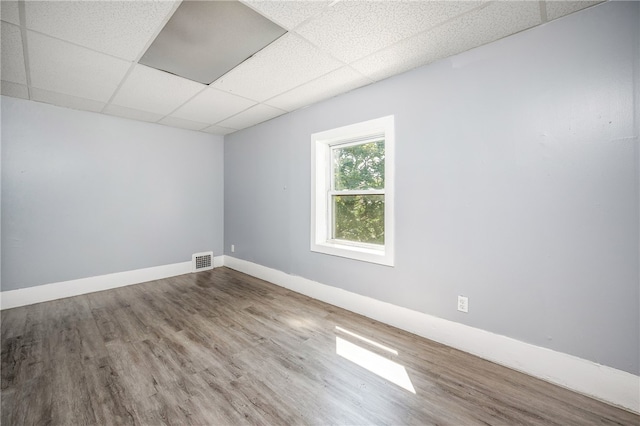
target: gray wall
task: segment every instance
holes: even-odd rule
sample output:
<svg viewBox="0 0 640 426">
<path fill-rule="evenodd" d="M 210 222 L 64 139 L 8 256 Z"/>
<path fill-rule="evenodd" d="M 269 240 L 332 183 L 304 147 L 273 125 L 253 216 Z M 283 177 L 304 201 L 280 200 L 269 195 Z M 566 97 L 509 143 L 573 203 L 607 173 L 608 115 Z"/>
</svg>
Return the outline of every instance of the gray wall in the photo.
<svg viewBox="0 0 640 426">
<path fill-rule="evenodd" d="M 193 253 L 212 250 L 216 256 L 222 254 L 223 230 L 223 137 L 58 107 L 13 98 L 1 97 L 2 115 L 2 291 L 179 262 L 190 261 Z"/>
<path fill-rule="evenodd" d="M 542 26 L 227 136 L 225 140 L 225 253 L 246 260 L 374 298 L 584 358 L 636 374 L 640 374 L 638 137 L 637 110 L 640 4 L 613 1 Z M 396 117 L 396 267 L 387 267 L 309 252 L 310 196 L 310 133 L 391 114 Z M 469 296 L 469 314 L 456 312 L 456 296 Z"/>
</svg>

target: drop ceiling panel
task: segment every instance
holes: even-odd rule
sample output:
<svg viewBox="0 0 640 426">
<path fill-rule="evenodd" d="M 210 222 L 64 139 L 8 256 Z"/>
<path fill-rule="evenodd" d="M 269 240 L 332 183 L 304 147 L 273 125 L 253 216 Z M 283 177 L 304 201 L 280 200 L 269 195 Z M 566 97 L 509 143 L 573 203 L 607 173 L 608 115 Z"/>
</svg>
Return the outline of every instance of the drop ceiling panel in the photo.
<svg viewBox="0 0 640 426">
<path fill-rule="evenodd" d="M 2 0 L 0 3 L 0 19 L 3 21 L 12 23 L 16 25 L 20 25 L 19 19 L 19 15 L 18 2 L 14 1 Z"/>
<path fill-rule="evenodd" d="M 355 69 L 375 80 L 380 80 L 448 56 L 454 55 L 473 48 L 496 40 L 541 23 L 540 11 L 538 2 L 526 1 L 524 2 L 497 2 L 486 5 L 451 21 L 432 30 L 403 41 L 352 64 Z"/>
<path fill-rule="evenodd" d="M 0 83 L 0 93 L 5 96 L 15 97 L 16 98 L 29 99 L 29 94 L 27 86 L 2 80 Z"/>
<path fill-rule="evenodd" d="M 235 132 L 238 129 L 236 129 L 227 128 L 219 126 L 213 125 L 201 130 L 208 133 L 220 135 L 224 135 Z"/>
<path fill-rule="evenodd" d="M 113 104 L 130 108 L 166 115 L 173 111 L 206 87 L 205 85 L 198 83 L 161 71 L 141 65 L 136 65 L 132 72 L 128 76 L 112 101 Z"/>
<path fill-rule="evenodd" d="M 601 1 L 492 1 L 384 0 L 380 1 L 346 0 L 289 1 L 285 0 L 239 0 L 245 5 L 290 31 L 214 82 L 210 87 L 135 63 L 182 3 L 178 1 L 31 1 L 1 0 L 0 4 L 1 34 L 1 93 L 6 96 L 27 98 L 73 108 L 91 110 L 142 121 L 156 122 L 218 134 L 227 134 L 282 114 L 358 87 L 473 48 L 542 23 L 593 5 Z M 477 56 L 471 55 L 451 59 L 457 63 Z M 19 28 L 21 19 L 29 28 Z"/>
<path fill-rule="evenodd" d="M 105 103 L 93 100 L 80 98 L 64 94 L 56 93 L 45 90 L 35 88 L 31 88 L 31 99 L 37 101 L 80 110 L 99 112 L 104 108 Z"/>
<path fill-rule="evenodd" d="M 122 60 L 36 33 L 28 31 L 28 52 L 30 64 L 32 86 L 58 93 L 105 102 L 110 98 L 130 66 L 129 62 Z"/>
<path fill-rule="evenodd" d="M 303 39 L 295 35 L 288 33 L 269 46 L 264 49 L 215 82 L 213 86 L 222 90 L 258 101 L 263 101 L 316 78 L 340 67 L 341 63 L 318 49 Z"/>
<path fill-rule="evenodd" d="M 163 115 L 150 112 L 146 111 L 142 111 L 134 109 L 111 104 L 107 105 L 103 112 L 107 114 L 130 119 L 141 121 L 152 122 L 156 122 L 161 119 Z"/>
<path fill-rule="evenodd" d="M 256 104 L 256 102 L 225 92 L 211 88 L 208 89 L 199 94 L 173 113 L 172 117 L 213 124 L 240 112 Z"/>
<path fill-rule="evenodd" d="M 253 107 L 217 124 L 220 126 L 238 129 L 242 129 L 269 120 L 287 112 L 267 105 L 260 104 Z"/>
<path fill-rule="evenodd" d="M 173 117 L 166 117 L 161 120 L 158 123 L 174 127 L 177 127 L 192 130 L 201 130 L 209 126 L 209 124 L 196 122 Z"/>
<path fill-rule="evenodd" d="M 322 12 L 331 2 L 323 0 L 311 1 L 290 1 L 292 0 L 278 1 L 250 0 L 240 0 L 268 18 L 289 30 L 291 30 L 306 20 Z"/>
<path fill-rule="evenodd" d="M 236 0 L 224 1 L 185 1 L 178 8 L 141 59 L 139 63 L 162 70 L 205 84 L 209 84 L 284 34 L 285 30 L 252 9 Z"/>
<path fill-rule="evenodd" d="M 297 28 L 296 32 L 341 60 L 349 63 L 391 45 L 396 42 L 428 29 L 478 6 L 478 2 L 440 1 L 342 1 L 330 8 L 320 17 Z"/>
<path fill-rule="evenodd" d="M 548 20 L 552 20 L 569 14 L 577 11 L 594 5 L 602 2 L 602 0 L 598 1 L 587 1 L 583 0 L 581 1 L 547 1 L 546 4 L 547 16 Z"/>
<path fill-rule="evenodd" d="M 371 83 L 372 81 L 349 67 L 343 67 L 308 83 L 306 83 L 283 94 L 275 97 L 267 101 L 268 104 L 284 110 L 291 111 L 337 95 Z"/>
<path fill-rule="evenodd" d="M 2 80 L 8 81 L 21 84 L 27 84 L 21 32 L 19 27 L 3 22 L 1 25 L 1 46 L 0 44 L 1 74 Z"/>
<path fill-rule="evenodd" d="M 105 53 L 129 60 L 135 60 L 160 29 L 175 7 L 176 2 L 172 1 L 25 1 L 25 12 L 27 28 L 90 48 Z"/>
</svg>

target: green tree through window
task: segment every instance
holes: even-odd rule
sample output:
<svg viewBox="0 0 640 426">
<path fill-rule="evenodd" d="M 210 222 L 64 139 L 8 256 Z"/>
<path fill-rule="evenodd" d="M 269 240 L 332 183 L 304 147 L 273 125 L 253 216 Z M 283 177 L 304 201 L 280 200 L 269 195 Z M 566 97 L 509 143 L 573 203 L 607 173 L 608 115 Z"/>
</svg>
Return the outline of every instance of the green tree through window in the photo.
<svg viewBox="0 0 640 426">
<path fill-rule="evenodd" d="M 333 216 L 332 225 L 332 235 L 334 239 L 373 244 L 384 245 L 385 229 L 384 213 L 385 209 L 385 145 L 384 140 L 375 140 L 357 144 L 336 145 L 332 149 L 332 189 L 330 193 Z"/>
</svg>

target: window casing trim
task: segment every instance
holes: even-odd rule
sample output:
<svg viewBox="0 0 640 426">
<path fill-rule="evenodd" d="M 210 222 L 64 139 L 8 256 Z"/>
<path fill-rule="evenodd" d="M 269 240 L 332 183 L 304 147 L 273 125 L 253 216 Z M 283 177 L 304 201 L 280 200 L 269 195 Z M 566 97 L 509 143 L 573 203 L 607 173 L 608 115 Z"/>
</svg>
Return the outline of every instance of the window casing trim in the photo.
<svg viewBox="0 0 640 426">
<path fill-rule="evenodd" d="M 311 251 L 390 266 L 394 266 L 394 158 L 395 148 L 394 115 L 376 119 L 312 134 L 311 139 L 311 234 L 310 247 Z M 385 196 L 384 218 L 385 236 L 383 245 L 346 241 L 332 238 L 332 223 L 330 201 L 332 195 L 360 195 L 362 194 L 381 194 Z M 331 179 L 333 179 L 331 171 L 332 160 L 332 148 L 336 146 L 345 147 L 384 139 L 385 147 L 385 189 L 356 190 L 352 191 L 346 190 L 334 191 Z"/>
</svg>

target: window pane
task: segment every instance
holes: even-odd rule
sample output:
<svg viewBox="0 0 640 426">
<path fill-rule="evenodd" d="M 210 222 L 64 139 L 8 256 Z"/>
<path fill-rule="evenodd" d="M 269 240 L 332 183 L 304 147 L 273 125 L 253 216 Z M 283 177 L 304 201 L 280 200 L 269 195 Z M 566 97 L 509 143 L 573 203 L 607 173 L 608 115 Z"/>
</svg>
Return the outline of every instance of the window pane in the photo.
<svg viewBox="0 0 640 426">
<path fill-rule="evenodd" d="M 384 195 L 336 195 L 332 197 L 334 217 L 333 230 L 333 238 L 338 239 L 359 242 L 377 244 L 384 244 Z"/>
<path fill-rule="evenodd" d="M 333 156 L 334 190 L 384 189 L 384 173 L 385 169 L 384 164 L 385 157 L 384 146 L 384 140 L 363 144 L 333 149 Z"/>
</svg>

